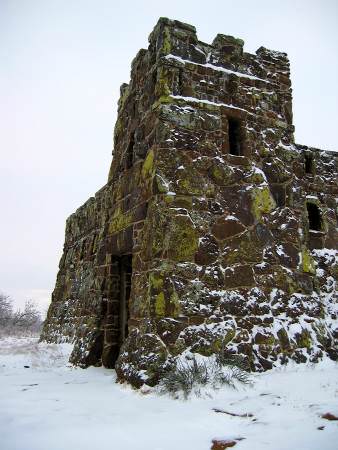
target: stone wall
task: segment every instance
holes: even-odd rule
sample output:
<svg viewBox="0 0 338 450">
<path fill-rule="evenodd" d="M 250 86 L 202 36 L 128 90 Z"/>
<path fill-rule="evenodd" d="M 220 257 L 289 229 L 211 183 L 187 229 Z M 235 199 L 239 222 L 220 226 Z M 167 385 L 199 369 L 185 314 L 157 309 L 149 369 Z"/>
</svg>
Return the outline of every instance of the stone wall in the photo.
<svg viewBox="0 0 338 450">
<path fill-rule="evenodd" d="M 108 368 L 115 365 L 119 378 L 137 385 L 156 383 L 175 357 L 188 351 L 211 355 L 222 347 L 229 353 L 241 354 L 253 370 L 263 370 L 290 359 L 298 361 L 316 361 L 325 353 L 337 358 L 337 303 L 336 282 L 338 269 L 337 252 L 337 154 L 294 144 L 293 136 L 291 84 L 287 54 L 260 48 L 254 55 L 243 52 L 243 40 L 218 34 L 211 45 L 198 41 L 194 26 L 161 18 L 150 36 L 148 50 L 140 50 L 132 64 L 130 84 L 122 86 L 114 138 L 114 152 L 107 185 L 67 220 L 65 245 L 57 281 L 42 338 L 51 341 L 71 341 L 75 343 L 71 361 L 84 366 L 103 362 Z M 131 291 L 128 304 L 128 336 L 121 340 L 121 255 L 132 255 Z"/>
</svg>

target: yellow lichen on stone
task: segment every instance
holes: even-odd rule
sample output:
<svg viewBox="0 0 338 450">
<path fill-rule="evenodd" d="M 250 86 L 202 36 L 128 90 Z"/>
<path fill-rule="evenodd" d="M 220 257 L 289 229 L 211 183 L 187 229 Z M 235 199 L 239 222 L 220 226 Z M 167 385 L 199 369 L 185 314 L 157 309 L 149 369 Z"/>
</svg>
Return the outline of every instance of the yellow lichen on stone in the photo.
<svg viewBox="0 0 338 450">
<path fill-rule="evenodd" d="M 152 288 L 156 290 L 161 289 L 163 285 L 163 279 L 162 274 L 156 272 L 152 272 L 149 276 L 149 280 L 150 288 Z"/>
<path fill-rule="evenodd" d="M 155 90 L 155 94 L 161 98 L 163 97 L 167 98 L 170 94 L 171 92 L 169 86 L 168 69 L 164 67 L 160 67 L 157 71 L 157 78 Z"/>
<path fill-rule="evenodd" d="M 118 104 L 119 108 L 123 108 L 130 91 L 129 85 L 127 85 L 123 90 L 121 95 L 118 101 Z"/>
<path fill-rule="evenodd" d="M 261 171 L 255 170 L 255 167 L 253 167 L 251 171 L 246 177 L 245 181 L 249 183 L 260 184 L 266 182 L 266 179 L 263 172 Z"/>
<path fill-rule="evenodd" d="M 151 108 L 152 111 L 156 110 L 159 106 L 160 108 L 162 104 L 169 104 L 173 102 L 173 100 L 171 96 L 169 95 L 163 95 L 159 97 L 157 101 L 154 102 Z"/>
<path fill-rule="evenodd" d="M 225 185 L 230 183 L 233 172 L 229 167 L 225 166 L 217 165 L 213 165 L 210 169 L 210 173 L 214 181 L 219 185 Z"/>
<path fill-rule="evenodd" d="M 177 185 L 177 192 L 183 194 L 183 195 L 187 194 L 192 195 L 202 195 L 211 196 L 214 194 L 215 188 L 214 184 L 209 183 L 204 179 L 200 175 L 197 171 L 191 171 L 192 172 L 186 171 L 183 178 L 178 179 L 176 183 Z"/>
<path fill-rule="evenodd" d="M 142 174 L 142 178 L 145 179 L 150 177 L 153 175 L 154 167 L 154 151 L 151 149 L 148 153 L 143 164 L 141 174 Z"/>
<path fill-rule="evenodd" d="M 155 311 L 157 316 L 164 316 L 165 314 L 165 301 L 164 294 L 165 293 L 161 292 L 156 296 L 155 305 Z"/>
<path fill-rule="evenodd" d="M 170 304 L 173 309 L 172 310 L 172 317 L 177 317 L 181 313 L 181 309 L 178 295 L 177 294 L 174 290 L 170 297 Z"/>
<path fill-rule="evenodd" d="M 165 180 L 163 176 L 158 173 L 155 175 L 155 179 L 158 191 L 161 193 L 167 193 L 169 189 L 169 183 Z"/>
<path fill-rule="evenodd" d="M 312 344 L 312 340 L 310 332 L 306 329 L 302 329 L 301 333 L 297 334 L 296 337 L 297 345 L 301 348 L 311 348 Z"/>
<path fill-rule="evenodd" d="M 114 211 L 113 217 L 109 225 L 109 234 L 112 234 L 117 232 L 123 229 L 128 227 L 132 222 L 132 212 L 128 211 L 130 212 L 122 213 L 122 212 L 120 208 L 119 208 Z"/>
<path fill-rule="evenodd" d="M 259 221 L 261 218 L 262 214 L 266 213 L 270 213 L 272 210 L 276 208 L 276 204 L 271 194 L 270 190 L 267 185 L 263 187 L 253 189 L 252 194 L 252 211 L 255 218 Z"/>
<path fill-rule="evenodd" d="M 157 272 L 151 272 L 149 275 L 149 298 L 153 299 L 153 303 L 156 316 L 164 316 L 165 312 L 165 301 L 164 292 L 162 291 L 164 282 L 163 277 L 163 273 Z"/>
<path fill-rule="evenodd" d="M 275 283 L 279 286 L 283 286 L 283 288 L 288 294 L 292 294 L 297 291 L 298 286 L 297 285 L 297 284 L 290 274 L 286 269 L 281 266 L 277 266 L 274 270 L 273 275 Z"/>
<path fill-rule="evenodd" d="M 114 130 L 114 136 L 116 137 L 121 131 L 123 126 L 121 118 L 118 118 L 115 125 Z"/>
<path fill-rule="evenodd" d="M 170 204 L 174 201 L 175 197 L 175 195 L 171 195 L 169 194 L 168 196 L 168 194 L 164 196 L 164 199 L 165 203 Z"/>
<path fill-rule="evenodd" d="M 163 33 L 163 39 L 162 50 L 164 54 L 170 54 L 171 50 L 170 33 L 169 28 L 167 27 L 165 27 Z"/>
<path fill-rule="evenodd" d="M 226 255 L 226 262 L 230 265 L 243 261 L 247 258 L 254 258 L 256 261 L 260 256 L 256 256 L 263 253 L 259 252 L 259 248 L 256 242 L 250 239 L 252 238 L 246 239 L 242 238 L 239 242 L 239 244 L 236 248 L 232 248 Z"/>
<path fill-rule="evenodd" d="M 234 328 L 230 328 L 225 332 L 224 336 L 216 338 L 215 340 L 212 344 L 212 349 L 214 353 L 218 353 L 223 348 L 231 341 L 232 341 L 236 334 L 236 332 Z"/>
<path fill-rule="evenodd" d="M 198 237 L 197 232 L 192 221 L 189 216 L 176 216 L 174 221 L 172 224 L 172 229 L 170 235 L 169 245 L 168 252 L 170 254 L 171 258 L 177 261 L 187 261 L 193 257 L 198 248 Z"/>
<path fill-rule="evenodd" d="M 315 262 L 311 255 L 309 251 L 305 246 L 302 251 L 302 267 L 304 272 L 315 274 L 316 272 L 316 267 Z"/>
</svg>

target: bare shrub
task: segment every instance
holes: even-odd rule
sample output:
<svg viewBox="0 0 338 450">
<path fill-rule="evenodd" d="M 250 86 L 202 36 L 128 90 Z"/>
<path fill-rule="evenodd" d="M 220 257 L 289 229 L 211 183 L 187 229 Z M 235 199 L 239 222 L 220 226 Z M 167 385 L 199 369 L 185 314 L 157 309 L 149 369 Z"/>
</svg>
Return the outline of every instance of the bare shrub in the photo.
<svg viewBox="0 0 338 450">
<path fill-rule="evenodd" d="M 41 314 L 37 307 L 36 303 L 31 300 L 26 301 L 26 302 L 23 310 L 17 310 L 14 314 L 12 320 L 12 328 L 26 333 L 29 332 L 38 332 L 41 328 L 42 323 Z"/>
<path fill-rule="evenodd" d="M 22 335 L 27 334 L 36 334 L 40 332 L 43 323 L 40 312 L 35 302 L 31 300 L 26 301 L 23 310 L 19 309 L 15 311 L 13 309 L 13 300 L 8 296 L 0 292 L 0 336 Z"/>
<path fill-rule="evenodd" d="M 0 292 L 0 325 L 2 328 L 7 326 L 12 317 L 13 313 L 13 300 L 8 296 L 3 293 Z"/>
</svg>

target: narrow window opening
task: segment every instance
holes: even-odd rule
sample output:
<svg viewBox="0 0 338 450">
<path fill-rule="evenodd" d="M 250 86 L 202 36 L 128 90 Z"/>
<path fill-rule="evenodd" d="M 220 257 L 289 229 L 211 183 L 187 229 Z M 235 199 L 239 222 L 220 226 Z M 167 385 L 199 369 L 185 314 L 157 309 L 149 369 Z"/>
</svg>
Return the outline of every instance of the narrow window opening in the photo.
<svg viewBox="0 0 338 450">
<path fill-rule="evenodd" d="M 152 80 L 154 87 L 156 86 L 157 82 L 157 70 L 154 70 L 152 74 Z"/>
<path fill-rule="evenodd" d="M 240 156 L 242 155 L 242 150 L 241 133 L 240 122 L 234 119 L 228 119 L 228 123 L 229 127 L 228 126 L 229 144 L 229 152 L 231 155 Z"/>
<path fill-rule="evenodd" d="M 311 203 L 307 203 L 307 207 L 309 226 L 309 230 L 320 231 L 322 230 L 322 221 L 321 214 L 319 209 L 316 204 Z"/>
<path fill-rule="evenodd" d="M 135 141 L 134 140 L 134 135 L 132 132 L 127 150 L 126 161 L 126 169 L 132 168 L 134 156 L 133 153 Z"/>
<path fill-rule="evenodd" d="M 286 203 L 286 200 L 285 189 L 276 187 L 272 189 L 273 196 L 276 202 L 277 207 L 284 207 Z"/>
<path fill-rule="evenodd" d="M 183 95 L 183 72 L 180 68 L 178 75 L 178 95 Z"/>
<path fill-rule="evenodd" d="M 308 154 L 305 154 L 305 173 L 310 174 L 314 174 L 314 163 L 313 156 Z"/>
<path fill-rule="evenodd" d="M 93 255 L 96 251 L 98 237 L 96 234 L 92 239 L 91 246 L 89 251 L 89 255 Z"/>
<path fill-rule="evenodd" d="M 83 240 L 81 246 L 80 254 L 80 258 L 81 262 L 85 257 L 86 251 L 86 242 L 87 241 Z"/>
</svg>

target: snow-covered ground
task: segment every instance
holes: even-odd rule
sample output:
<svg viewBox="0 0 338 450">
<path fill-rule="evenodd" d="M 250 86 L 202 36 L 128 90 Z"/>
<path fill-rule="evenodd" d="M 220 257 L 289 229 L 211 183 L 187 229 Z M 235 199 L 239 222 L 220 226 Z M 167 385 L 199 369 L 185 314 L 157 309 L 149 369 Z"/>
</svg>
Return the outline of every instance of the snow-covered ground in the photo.
<svg viewBox="0 0 338 450">
<path fill-rule="evenodd" d="M 71 346 L 39 344 L 36 338 L 9 338 L 0 340 L 0 450 L 95 450 L 210 450 L 213 439 L 239 439 L 235 448 L 239 450 L 336 450 L 338 446 L 338 422 L 326 420 L 320 416 L 328 412 L 338 416 L 338 365 L 327 360 L 314 366 L 295 365 L 252 376 L 254 384 L 235 390 L 224 388 L 202 398 L 194 397 L 188 400 L 175 400 L 152 391 L 146 392 L 135 391 L 128 386 L 117 384 L 114 371 L 101 368 L 78 369 L 66 363 Z"/>
</svg>

